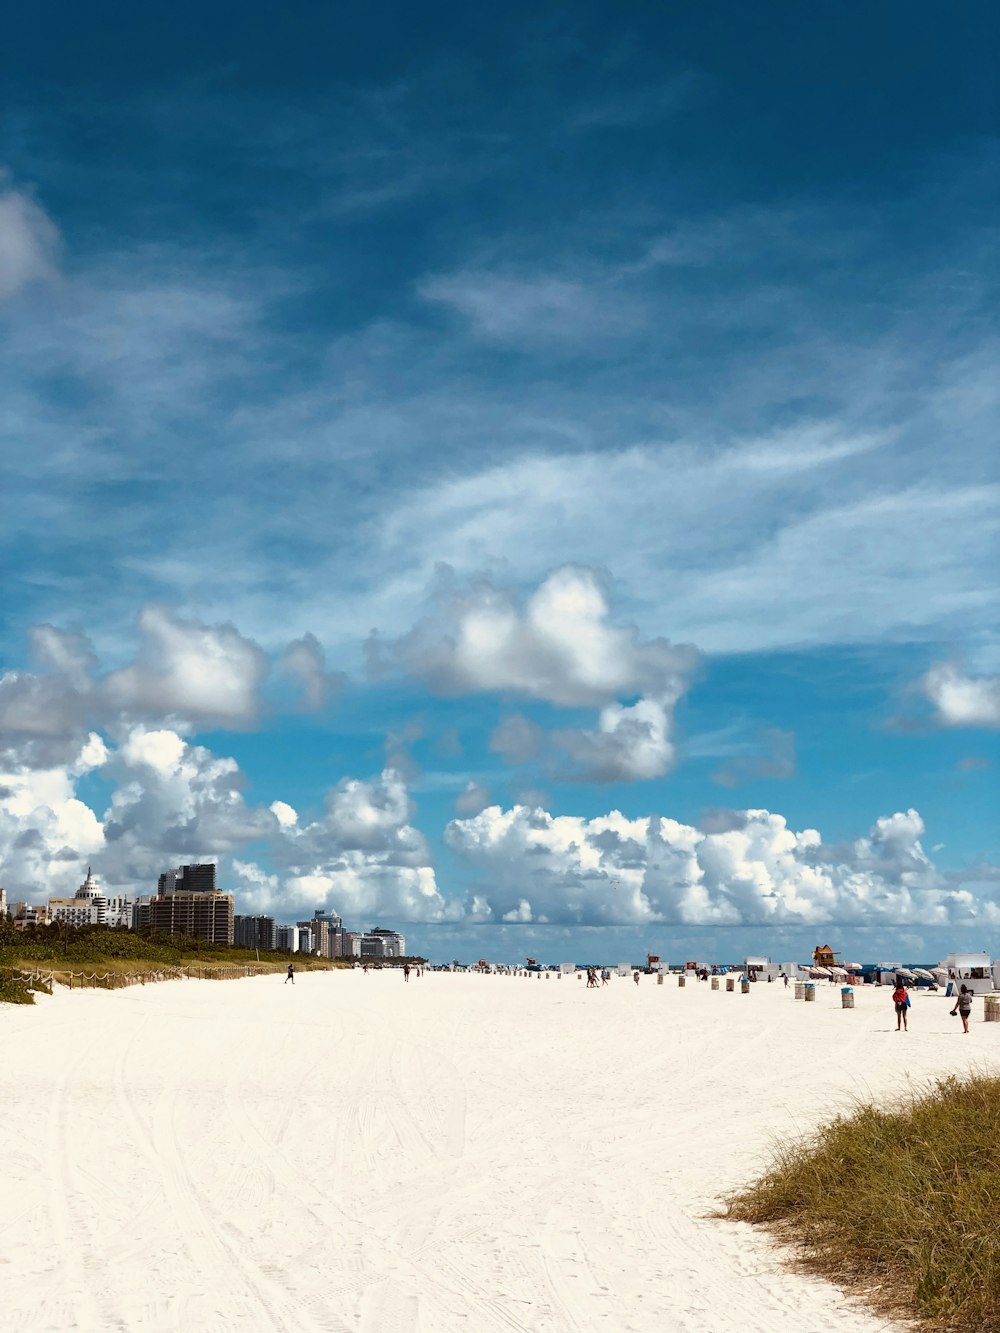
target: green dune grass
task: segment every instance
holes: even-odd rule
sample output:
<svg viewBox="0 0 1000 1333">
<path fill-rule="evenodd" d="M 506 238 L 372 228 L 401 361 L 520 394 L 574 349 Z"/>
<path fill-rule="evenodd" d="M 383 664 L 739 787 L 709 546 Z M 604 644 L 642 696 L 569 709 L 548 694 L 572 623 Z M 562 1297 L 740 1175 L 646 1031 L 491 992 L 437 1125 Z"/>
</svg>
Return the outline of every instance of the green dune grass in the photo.
<svg viewBox="0 0 1000 1333">
<path fill-rule="evenodd" d="M 980 1074 L 938 1081 L 924 1093 L 887 1108 L 863 1104 L 802 1141 L 778 1148 L 772 1169 L 752 1185 L 727 1200 L 729 1218 L 765 1225 L 797 1247 L 799 1262 L 812 1271 L 852 1288 L 882 1314 L 913 1319 L 924 1329 L 961 1333 L 997 1333 L 1000 1328 L 1000 1077 Z"/>
<path fill-rule="evenodd" d="M 70 974 L 110 974 L 125 980 L 130 976 L 170 971 L 209 976 L 230 965 L 259 965 L 254 949 L 215 946 L 190 937 L 135 933 L 101 926 L 68 928 L 55 925 L 17 932 L 9 923 L 0 923 L 0 1002 L 33 1003 L 32 990 L 47 989 L 39 983 L 31 983 L 17 970 L 30 969 L 52 973 L 56 981 L 68 982 Z M 268 951 L 260 955 L 259 966 L 282 972 L 292 960 L 297 971 L 328 969 L 343 965 L 340 961 Z"/>
</svg>

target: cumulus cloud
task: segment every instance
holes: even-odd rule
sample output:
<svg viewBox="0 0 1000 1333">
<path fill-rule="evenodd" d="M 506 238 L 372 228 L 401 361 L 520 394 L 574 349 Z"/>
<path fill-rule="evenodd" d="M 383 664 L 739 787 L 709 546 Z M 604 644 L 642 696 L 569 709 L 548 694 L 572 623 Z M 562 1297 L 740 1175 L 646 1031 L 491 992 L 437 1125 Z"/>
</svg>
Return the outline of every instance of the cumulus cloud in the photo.
<svg viewBox="0 0 1000 1333">
<path fill-rule="evenodd" d="M 675 699 L 682 691 L 699 658 L 694 647 L 674 645 L 662 638 L 642 641 L 636 627 L 611 624 L 608 594 L 599 575 L 592 569 L 566 565 L 550 574 L 528 598 L 522 610 L 511 594 L 482 579 L 465 591 L 445 591 L 433 613 L 396 641 L 371 640 L 369 656 L 375 670 L 400 669 L 413 673 L 442 693 L 496 692 L 516 694 L 562 706 L 598 706 L 625 695 L 645 694 Z"/>
<path fill-rule="evenodd" d="M 125 713 L 142 716 L 174 717 L 193 724 L 238 726 L 253 724 L 259 709 L 259 690 L 269 667 L 263 650 L 230 625 L 209 626 L 195 620 L 178 618 L 162 607 L 150 604 L 142 609 L 138 620 L 142 641 L 136 662 L 107 676 L 103 688 L 110 702 Z"/>
<path fill-rule="evenodd" d="M 763 810 L 732 812 L 708 832 L 659 815 L 632 819 L 616 811 L 594 819 L 552 815 L 539 808 L 490 806 L 472 818 L 452 820 L 445 832 L 446 843 L 488 886 L 494 920 L 589 925 L 666 923 L 689 926 L 884 924 L 946 925 L 978 915 L 980 920 L 1000 922 L 999 906 L 951 883 L 936 869 L 920 843 L 925 826 L 913 809 L 878 819 L 868 834 L 842 847 L 825 847 L 816 829 L 792 830 L 782 815 Z"/>
<path fill-rule="evenodd" d="M 465 909 L 459 900 L 446 901 L 438 889 L 429 844 L 412 822 L 412 804 L 404 779 L 391 769 L 368 781 L 347 777 L 331 788 L 321 817 L 304 821 L 289 803 L 277 799 L 267 808 L 246 801 L 246 781 L 235 760 L 195 744 L 174 729 L 136 725 L 111 752 L 95 733 L 82 744 L 71 766 L 0 773 L 0 861 L 10 896 L 36 900 L 76 889 L 86 864 L 92 860 L 104 885 L 144 893 L 154 891 L 158 874 L 175 863 L 217 861 L 220 886 L 237 891 L 237 910 L 269 910 L 287 918 L 319 906 L 330 906 L 358 925 L 381 917 L 400 922 L 461 920 Z M 99 765 L 113 789 L 103 817 L 78 797 L 78 778 Z M 248 846 L 263 847 L 269 864 L 262 867 L 243 853 Z"/>
<path fill-rule="evenodd" d="M 490 746 L 510 762 L 524 762 L 549 749 L 561 758 L 552 775 L 587 781 L 627 781 L 660 777 L 674 764 L 673 709 L 700 657 L 694 648 L 660 639 L 642 640 L 636 627 L 612 624 L 608 596 L 601 578 L 591 569 L 567 566 L 552 572 L 520 607 L 511 595 L 485 580 L 464 591 L 446 590 L 433 613 L 396 641 L 370 640 L 369 657 L 375 672 L 396 668 L 414 673 L 442 693 L 491 692 L 517 694 L 563 707 L 598 705 L 600 709 L 596 728 L 562 728 L 547 737 L 539 725 L 518 713 L 503 719 L 492 735 Z M 632 703 L 623 703 L 622 697 L 639 695 Z"/>
<path fill-rule="evenodd" d="M 932 667 L 921 680 L 921 690 L 936 708 L 936 721 L 943 726 L 968 726 L 991 727 L 1000 726 L 1000 676 L 970 676 L 953 663 L 939 663 Z"/>
<path fill-rule="evenodd" d="M 49 280 L 57 276 L 56 259 L 59 242 L 58 230 L 43 209 L 27 194 L 6 186 L 6 176 L 0 171 L 0 301 L 7 300 L 32 283 Z"/>
<path fill-rule="evenodd" d="M 167 725 L 186 732 L 200 727 L 245 728 L 254 725 L 264 709 L 264 690 L 272 665 L 258 645 L 229 624 L 211 625 L 177 616 L 160 605 L 146 605 L 137 616 L 140 641 L 136 655 L 117 670 L 104 670 L 88 638 L 82 632 L 43 624 L 28 628 L 28 644 L 33 670 L 8 670 L 0 675 L 0 767 L 46 768 L 71 763 L 91 728 L 121 736 L 134 724 Z M 307 635 L 289 645 L 279 662 L 279 670 L 297 680 L 303 706 L 313 711 L 323 706 L 342 678 L 327 669 L 322 649 L 314 637 Z"/>
<path fill-rule="evenodd" d="M 402 775 L 388 768 L 375 780 L 343 779 L 327 795 L 325 815 L 307 824 L 276 814 L 282 827 L 270 844 L 270 854 L 278 873 L 269 876 L 249 862 L 237 871 L 248 884 L 253 903 L 260 909 L 304 911 L 327 905 L 355 923 L 381 913 L 401 922 L 456 920 L 462 916 L 461 904 L 446 902 L 438 890 L 428 840 L 411 824 L 412 804 Z"/>
<path fill-rule="evenodd" d="M 157 873 L 178 861 L 216 860 L 241 848 L 247 843 L 274 835 L 280 825 L 271 811 L 247 805 L 243 792 L 245 781 L 235 760 L 191 743 L 172 729 L 135 727 L 108 762 L 108 773 L 118 782 L 103 820 L 106 848 L 101 871 L 109 878 L 122 883 L 154 884 Z"/>
<path fill-rule="evenodd" d="M 74 891 L 80 882 L 79 868 L 87 859 L 100 853 L 105 845 L 101 821 L 87 805 L 76 797 L 74 775 L 61 768 L 0 773 L 0 861 L 2 880 L 12 901 L 22 897 L 30 902 L 40 891 L 47 895 Z"/>
<path fill-rule="evenodd" d="M 672 700 L 640 698 L 632 707 L 614 703 L 601 710 L 596 729 L 564 729 L 553 733 L 552 745 L 568 757 L 570 766 L 565 775 L 581 781 L 608 782 L 641 780 L 663 776 L 674 764 L 675 748 L 670 738 L 672 726 Z"/>
</svg>

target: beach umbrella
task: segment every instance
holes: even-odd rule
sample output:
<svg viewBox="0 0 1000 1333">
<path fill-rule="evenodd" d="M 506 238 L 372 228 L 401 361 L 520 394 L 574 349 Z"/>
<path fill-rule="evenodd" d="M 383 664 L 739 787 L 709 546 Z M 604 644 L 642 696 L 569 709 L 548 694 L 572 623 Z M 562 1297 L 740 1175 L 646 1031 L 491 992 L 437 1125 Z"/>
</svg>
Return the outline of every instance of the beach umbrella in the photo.
<svg viewBox="0 0 1000 1333">
<path fill-rule="evenodd" d="M 862 971 L 863 969 L 861 964 L 855 962 L 853 963 L 846 963 L 842 966 L 848 971 Z"/>
</svg>

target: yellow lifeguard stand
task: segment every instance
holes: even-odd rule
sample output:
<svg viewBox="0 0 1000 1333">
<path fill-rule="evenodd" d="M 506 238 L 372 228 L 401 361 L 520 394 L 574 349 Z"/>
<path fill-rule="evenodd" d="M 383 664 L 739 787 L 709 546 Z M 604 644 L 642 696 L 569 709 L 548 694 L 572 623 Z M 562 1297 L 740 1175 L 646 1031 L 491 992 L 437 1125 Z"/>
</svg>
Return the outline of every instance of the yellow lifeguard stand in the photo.
<svg viewBox="0 0 1000 1333">
<path fill-rule="evenodd" d="M 829 968 L 841 965 L 839 957 L 828 945 L 823 946 L 818 946 L 814 949 L 813 956 L 814 965 L 818 967 L 824 967 Z"/>
</svg>

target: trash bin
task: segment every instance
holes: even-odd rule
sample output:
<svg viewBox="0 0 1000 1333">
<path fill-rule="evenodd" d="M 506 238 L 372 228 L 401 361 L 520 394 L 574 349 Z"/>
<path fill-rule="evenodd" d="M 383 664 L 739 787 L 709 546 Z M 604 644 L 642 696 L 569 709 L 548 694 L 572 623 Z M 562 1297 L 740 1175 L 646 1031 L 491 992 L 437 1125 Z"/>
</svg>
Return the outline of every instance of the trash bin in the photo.
<svg viewBox="0 0 1000 1333">
<path fill-rule="evenodd" d="M 686 979 L 683 973 L 678 975 L 677 981 L 678 987 L 684 987 L 686 983 Z"/>
<path fill-rule="evenodd" d="M 841 987 L 842 1005 L 842 1009 L 854 1009 L 854 993 L 851 986 Z"/>
<path fill-rule="evenodd" d="M 814 983 L 805 983 L 804 988 L 804 1000 L 807 1002 L 814 1002 L 816 998 L 816 987 Z"/>
<path fill-rule="evenodd" d="M 662 985 L 664 981 L 664 976 L 662 972 L 657 974 L 657 984 Z"/>
<path fill-rule="evenodd" d="M 719 979 L 716 975 L 710 978 L 710 986 L 712 990 L 719 991 Z"/>
<path fill-rule="evenodd" d="M 804 994 L 805 988 L 803 982 L 796 981 L 794 984 L 794 997 L 796 1000 L 800 1000 L 804 999 Z"/>
<path fill-rule="evenodd" d="M 733 992 L 735 989 L 735 979 L 731 977 L 726 977 L 726 992 Z"/>
<path fill-rule="evenodd" d="M 986 995 L 984 998 L 984 1021 L 989 1022 L 1000 1022 L 1000 996 L 994 995 Z"/>
<path fill-rule="evenodd" d="M 750 991 L 750 983 L 744 979 L 741 983 L 741 994 L 748 994 Z"/>
</svg>

